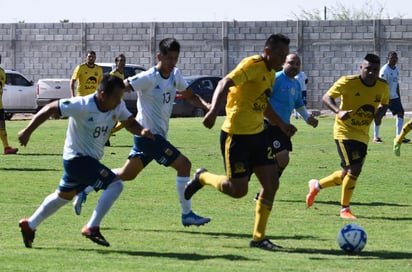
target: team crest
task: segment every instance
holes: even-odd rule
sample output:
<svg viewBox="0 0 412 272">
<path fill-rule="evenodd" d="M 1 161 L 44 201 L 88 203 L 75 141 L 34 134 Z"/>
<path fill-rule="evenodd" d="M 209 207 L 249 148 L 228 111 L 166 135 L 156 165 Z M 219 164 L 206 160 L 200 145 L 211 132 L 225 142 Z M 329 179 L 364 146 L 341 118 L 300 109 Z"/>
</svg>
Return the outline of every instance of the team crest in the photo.
<svg viewBox="0 0 412 272">
<path fill-rule="evenodd" d="M 276 141 L 273 141 L 273 147 L 276 149 L 280 148 L 281 145 L 279 141 L 278 140 L 274 140 Z"/>
<path fill-rule="evenodd" d="M 167 156 L 172 156 L 173 152 L 171 149 L 167 148 L 164 152 Z"/>
<path fill-rule="evenodd" d="M 241 162 L 237 162 L 236 164 L 235 162 L 234 169 L 234 173 L 242 173 L 246 172 L 246 170 L 244 164 Z"/>
</svg>

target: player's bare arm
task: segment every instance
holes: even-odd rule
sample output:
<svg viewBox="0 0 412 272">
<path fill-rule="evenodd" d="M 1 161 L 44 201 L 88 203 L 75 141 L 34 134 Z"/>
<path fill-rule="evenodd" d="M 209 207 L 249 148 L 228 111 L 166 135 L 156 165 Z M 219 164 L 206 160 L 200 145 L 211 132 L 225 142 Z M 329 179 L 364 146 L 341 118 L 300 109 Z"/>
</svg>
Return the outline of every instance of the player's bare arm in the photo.
<svg viewBox="0 0 412 272">
<path fill-rule="evenodd" d="M 137 122 L 133 116 L 131 116 L 128 120 L 124 121 L 121 122 L 127 130 L 133 134 L 140 136 L 146 137 L 152 139 L 154 139 L 154 136 L 150 130 L 151 129 L 145 128 L 138 122 Z"/>
<path fill-rule="evenodd" d="M 197 94 L 195 94 L 191 88 L 189 88 L 182 92 L 181 91 L 182 96 L 189 101 L 189 103 L 195 107 L 199 108 L 203 108 L 207 111 L 209 111 L 211 107 L 211 104 L 206 102 L 204 99 Z"/>
<path fill-rule="evenodd" d="M 71 97 L 75 97 L 76 96 L 75 85 L 76 81 L 75 79 L 71 79 L 70 82 L 70 89 Z"/>
<path fill-rule="evenodd" d="M 128 80 L 126 79 L 124 80 L 125 90 L 123 91 L 131 93 L 129 92 L 133 91 L 134 91 L 134 90 L 131 85 L 130 85 Z"/>
<path fill-rule="evenodd" d="M 374 117 L 374 120 L 376 125 L 380 125 L 383 117 L 384 117 L 385 114 L 388 108 L 388 105 L 380 105 L 377 109 L 376 113 Z"/>
<path fill-rule="evenodd" d="M 231 78 L 226 77 L 219 81 L 219 82 L 213 94 L 212 101 L 209 111 L 206 114 L 203 121 L 204 126 L 208 128 L 212 128 L 214 126 L 216 118 L 219 112 L 220 106 L 223 102 L 229 91 L 229 88 L 235 85 Z"/>
<path fill-rule="evenodd" d="M 349 119 L 350 117 L 350 112 L 351 114 L 352 110 L 341 110 L 334 99 L 327 94 L 325 94 L 322 99 L 324 104 L 332 111 L 336 114 L 337 114 L 339 119 L 344 120 Z"/>
<path fill-rule="evenodd" d="M 27 126 L 18 133 L 18 139 L 20 143 L 22 146 L 26 146 L 29 140 L 31 135 L 34 131 L 36 129 L 43 123 L 51 116 L 57 115 L 61 115 L 58 106 L 58 102 L 57 100 L 50 103 L 45 106 L 35 115 Z"/>
</svg>

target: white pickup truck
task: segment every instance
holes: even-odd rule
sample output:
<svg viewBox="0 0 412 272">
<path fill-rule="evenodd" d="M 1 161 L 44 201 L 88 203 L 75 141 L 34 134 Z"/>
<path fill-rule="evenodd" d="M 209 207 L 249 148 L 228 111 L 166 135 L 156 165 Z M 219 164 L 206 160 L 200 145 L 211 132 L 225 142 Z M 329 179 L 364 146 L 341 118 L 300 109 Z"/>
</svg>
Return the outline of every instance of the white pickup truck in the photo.
<svg viewBox="0 0 412 272">
<path fill-rule="evenodd" d="M 35 87 L 33 82 L 17 71 L 13 70 L 5 70 L 6 78 L 6 83 L 3 88 L 3 92 L 2 99 L 5 112 L 5 116 L 7 120 L 10 120 L 15 113 L 36 113 L 38 109 L 35 98 Z"/>
<path fill-rule="evenodd" d="M 53 101 L 62 98 L 66 98 L 71 97 L 70 88 L 70 79 L 39 79 L 36 86 L 36 102 L 39 108 L 40 108 Z M 137 95 L 134 91 L 130 93 L 125 93 L 123 98 L 128 108 L 133 114 L 137 113 L 136 105 Z M 145 70 L 142 66 L 131 64 L 126 64 L 125 71 L 125 78 L 132 76 Z M 114 66 L 114 64 L 108 63 L 98 63 L 98 65 L 102 67 L 104 74 L 109 73 Z"/>
</svg>

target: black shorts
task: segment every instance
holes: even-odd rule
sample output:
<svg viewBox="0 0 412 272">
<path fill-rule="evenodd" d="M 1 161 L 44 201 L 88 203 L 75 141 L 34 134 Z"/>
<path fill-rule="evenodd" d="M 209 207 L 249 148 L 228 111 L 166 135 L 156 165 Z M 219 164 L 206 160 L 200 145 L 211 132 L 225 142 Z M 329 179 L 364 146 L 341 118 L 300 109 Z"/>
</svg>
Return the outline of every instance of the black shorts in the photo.
<svg viewBox="0 0 412 272">
<path fill-rule="evenodd" d="M 250 177 L 253 172 L 253 168 L 256 166 L 261 166 L 274 164 L 274 159 L 267 132 L 263 131 L 257 134 L 249 135 L 237 135 L 229 134 L 223 131 L 221 131 L 220 139 L 221 151 L 224 163 L 226 174 L 228 178 L 240 178 L 249 176 Z"/>
<path fill-rule="evenodd" d="M 0 121 L 5 121 L 5 110 L 4 109 L 0 109 Z"/>
<path fill-rule="evenodd" d="M 291 138 L 286 135 L 278 126 L 272 126 L 268 125 L 266 128 L 271 144 L 274 154 L 276 154 L 283 150 L 288 150 L 290 153 L 292 150 L 292 145 Z"/>
<path fill-rule="evenodd" d="M 404 109 L 401 102 L 400 98 L 396 98 L 394 99 L 390 99 L 388 108 L 389 108 L 393 115 L 403 114 L 404 113 Z"/>
<path fill-rule="evenodd" d="M 352 140 L 336 140 L 335 138 L 335 141 L 337 148 L 338 153 L 341 159 L 341 165 L 343 168 L 347 168 L 349 166 L 359 164 L 363 164 L 367 154 L 367 145 L 364 143 L 358 141 Z"/>
</svg>

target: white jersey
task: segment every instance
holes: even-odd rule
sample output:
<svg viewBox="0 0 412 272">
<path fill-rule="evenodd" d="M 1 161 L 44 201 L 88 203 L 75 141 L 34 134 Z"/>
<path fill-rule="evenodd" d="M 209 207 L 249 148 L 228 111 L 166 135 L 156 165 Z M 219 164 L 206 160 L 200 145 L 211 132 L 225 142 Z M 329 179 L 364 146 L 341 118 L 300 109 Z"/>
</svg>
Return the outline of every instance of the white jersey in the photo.
<svg viewBox="0 0 412 272">
<path fill-rule="evenodd" d="M 380 78 L 384 79 L 389 84 L 390 90 L 390 99 L 394 99 L 399 97 L 397 93 L 397 89 L 399 77 L 399 70 L 397 66 L 393 69 L 390 67 L 388 63 L 385 64 L 385 65 L 381 67 L 379 74 Z"/>
<path fill-rule="evenodd" d="M 69 117 L 69 121 L 66 136 L 63 153 L 63 160 L 69 160 L 79 156 L 86 155 L 99 160 L 103 157 L 105 144 L 110 135 L 112 129 L 118 120 L 123 121 L 128 119 L 132 115 L 127 109 L 123 100 L 116 108 L 110 111 L 104 112 L 99 109 L 96 103 L 95 98 L 96 93 L 85 96 L 77 96 L 72 98 L 60 99 L 58 104 L 62 116 Z"/>
<path fill-rule="evenodd" d="M 301 91 L 306 91 L 307 89 L 306 83 L 308 79 L 306 75 L 303 71 L 299 72 L 295 77 L 295 78 L 299 83 L 301 87 Z"/>
<path fill-rule="evenodd" d="M 137 92 L 138 96 L 137 103 L 137 112 L 136 119 L 142 126 L 150 129 L 152 133 L 161 135 L 166 139 L 169 127 L 169 120 L 171 115 L 176 94 L 176 90 L 183 91 L 187 90 L 188 84 L 184 79 L 179 69 L 175 68 L 168 78 L 163 78 L 155 66 L 147 70 L 127 79 L 133 90 Z"/>
</svg>

